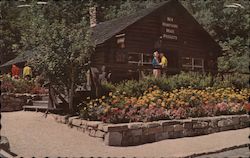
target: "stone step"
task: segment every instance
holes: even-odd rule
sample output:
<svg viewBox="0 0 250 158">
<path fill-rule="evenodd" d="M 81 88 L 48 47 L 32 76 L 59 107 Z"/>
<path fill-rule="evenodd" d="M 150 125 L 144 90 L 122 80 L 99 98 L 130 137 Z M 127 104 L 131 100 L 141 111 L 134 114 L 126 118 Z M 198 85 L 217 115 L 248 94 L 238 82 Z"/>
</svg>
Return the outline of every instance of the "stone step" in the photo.
<svg viewBox="0 0 250 158">
<path fill-rule="evenodd" d="M 25 105 L 24 107 L 23 105 L 23 110 L 26 111 L 30 110 L 41 111 L 47 111 L 45 110 L 54 111 L 62 111 L 62 109 L 60 108 L 53 108 L 49 107 L 49 109 L 47 105 L 47 107 L 43 106 L 35 106 Z"/>
<path fill-rule="evenodd" d="M 47 101 L 33 101 L 33 106 L 46 106 L 47 107 L 49 102 Z"/>
<path fill-rule="evenodd" d="M 42 99 L 42 101 L 48 101 L 49 100 L 49 96 L 43 96 Z"/>
</svg>

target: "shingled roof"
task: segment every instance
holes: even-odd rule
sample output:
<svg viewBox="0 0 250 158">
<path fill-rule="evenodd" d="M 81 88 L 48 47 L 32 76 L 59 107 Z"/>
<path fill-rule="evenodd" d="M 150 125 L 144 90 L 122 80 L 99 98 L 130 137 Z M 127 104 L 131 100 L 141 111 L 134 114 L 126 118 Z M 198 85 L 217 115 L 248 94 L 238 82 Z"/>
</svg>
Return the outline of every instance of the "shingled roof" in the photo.
<svg viewBox="0 0 250 158">
<path fill-rule="evenodd" d="M 142 18 L 148 15 L 158 9 L 164 6 L 172 0 L 168 0 L 155 5 L 149 8 L 144 9 L 134 14 L 129 15 L 125 17 L 118 18 L 108 21 L 102 22 L 93 27 L 93 34 L 92 39 L 93 41 L 96 45 L 104 43 L 104 42 L 112 37 L 118 33 L 123 30 L 127 27 L 136 22 Z"/>
<path fill-rule="evenodd" d="M 15 58 L 7 62 L 0 66 L 0 68 L 2 67 L 11 66 L 9 65 L 20 63 L 25 62 L 29 59 L 33 57 L 34 57 L 35 53 L 36 55 L 35 51 L 27 50 L 29 51 L 26 51 L 21 54 L 20 54 Z"/>
<path fill-rule="evenodd" d="M 92 28 L 93 30 L 92 40 L 95 44 L 96 45 L 102 44 L 103 43 L 114 36 L 139 20 L 165 6 L 169 4 L 171 3 L 169 2 L 177 1 L 178 3 L 178 0 L 166 0 L 166 1 L 159 3 L 149 8 L 144 9 L 138 12 L 124 17 L 118 18 L 111 20 L 99 23 L 94 27 Z M 197 24 L 197 25 L 203 33 L 207 35 L 208 39 L 214 46 L 218 48 L 218 50 L 221 50 L 221 47 L 215 41 L 207 31 L 194 19 L 193 18 L 193 22 Z M 183 7 L 185 11 L 189 14 L 187 10 Z"/>
</svg>

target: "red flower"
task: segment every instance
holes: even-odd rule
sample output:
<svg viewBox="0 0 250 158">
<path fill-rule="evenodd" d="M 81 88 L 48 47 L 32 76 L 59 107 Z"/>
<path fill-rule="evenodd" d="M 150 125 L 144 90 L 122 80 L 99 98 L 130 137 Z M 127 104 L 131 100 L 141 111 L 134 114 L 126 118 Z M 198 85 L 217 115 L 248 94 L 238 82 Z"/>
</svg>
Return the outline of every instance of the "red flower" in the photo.
<svg viewBox="0 0 250 158">
<path fill-rule="evenodd" d="M 250 112 L 250 103 L 246 103 L 248 104 L 245 104 L 244 108 L 249 112 Z"/>
</svg>

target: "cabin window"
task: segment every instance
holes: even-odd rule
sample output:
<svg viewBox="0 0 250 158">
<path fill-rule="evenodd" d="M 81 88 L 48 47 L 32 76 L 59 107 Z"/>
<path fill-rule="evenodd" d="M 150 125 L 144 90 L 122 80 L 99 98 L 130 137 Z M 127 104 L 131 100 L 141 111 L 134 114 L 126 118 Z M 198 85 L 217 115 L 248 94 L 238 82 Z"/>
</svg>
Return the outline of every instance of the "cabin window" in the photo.
<svg viewBox="0 0 250 158">
<path fill-rule="evenodd" d="M 121 63 L 125 63 L 127 61 L 126 57 L 126 53 L 124 49 L 125 47 L 125 34 L 120 34 L 116 35 L 117 48 L 115 58 L 116 58 L 116 62 Z"/>
<path fill-rule="evenodd" d="M 182 66 L 184 69 L 199 70 L 204 70 L 204 59 L 200 58 L 184 57 L 182 59 Z"/>
<path fill-rule="evenodd" d="M 120 50 L 121 51 L 117 51 L 116 54 L 116 62 L 121 63 L 125 63 L 126 61 L 126 53 L 124 51 Z"/>
<path fill-rule="evenodd" d="M 121 49 L 125 48 L 125 34 L 118 34 L 117 36 L 116 34 L 118 48 L 122 48 Z"/>
<path fill-rule="evenodd" d="M 128 55 L 128 63 L 133 64 L 143 64 L 141 65 L 151 64 L 152 59 L 152 55 L 148 54 L 139 53 L 133 52 L 129 52 Z"/>
</svg>

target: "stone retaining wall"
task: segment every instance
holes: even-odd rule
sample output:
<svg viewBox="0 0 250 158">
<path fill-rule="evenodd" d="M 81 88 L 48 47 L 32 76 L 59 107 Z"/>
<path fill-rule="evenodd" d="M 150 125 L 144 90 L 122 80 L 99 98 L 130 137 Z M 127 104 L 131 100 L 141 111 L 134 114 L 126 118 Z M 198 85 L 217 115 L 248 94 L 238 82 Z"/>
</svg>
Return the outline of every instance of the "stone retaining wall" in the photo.
<svg viewBox="0 0 250 158">
<path fill-rule="evenodd" d="M 68 126 L 72 128 L 76 128 L 81 131 L 86 133 L 93 137 L 100 138 L 104 141 L 106 145 L 115 146 L 128 146 L 137 145 L 159 141 L 166 139 L 171 139 L 175 138 L 188 137 L 208 134 L 222 131 L 238 129 L 245 128 L 249 126 L 250 119 L 248 115 L 233 115 L 212 117 L 196 118 L 181 120 L 167 120 L 151 122 L 146 123 L 138 122 L 134 123 L 112 124 L 107 124 L 102 122 L 96 121 L 90 121 L 82 120 L 77 117 L 73 117 L 67 118 L 65 116 L 53 115 L 56 121 L 61 123 L 68 124 Z"/>
<path fill-rule="evenodd" d="M 4 112 L 8 112 L 21 110 L 23 109 L 22 107 L 26 104 L 30 104 L 31 102 L 31 100 L 40 100 L 42 97 L 42 95 L 35 94 L 31 94 L 25 93 L 26 94 L 10 93 L 2 93 L 0 98 L 1 106 L 1 111 Z"/>
</svg>

